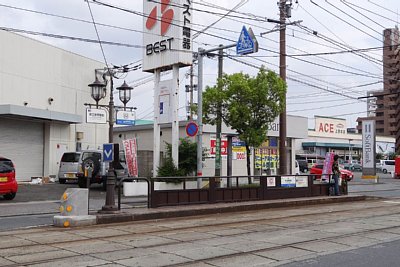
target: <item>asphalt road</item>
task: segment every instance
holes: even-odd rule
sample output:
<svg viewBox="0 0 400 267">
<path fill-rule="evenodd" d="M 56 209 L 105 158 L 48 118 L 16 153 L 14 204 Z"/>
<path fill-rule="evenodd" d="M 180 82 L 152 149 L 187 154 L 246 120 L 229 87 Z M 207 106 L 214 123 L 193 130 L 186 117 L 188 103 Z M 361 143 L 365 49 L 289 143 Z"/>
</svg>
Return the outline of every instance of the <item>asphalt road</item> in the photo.
<svg viewBox="0 0 400 267">
<path fill-rule="evenodd" d="M 363 267 L 367 266 L 370 267 L 393 266 L 399 266 L 399 261 L 398 254 L 400 250 L 400 240 L 396 240 L 396 241 L 384 243 L 379 244 L 363 248 L 347 251 L 337 253 L 302 261 L 284 265 L 280 265 L 283 267 L 314 267 L 312 266 L 318 267 L 322 266 L 329 267 L 345 266 L 358 267 Z"/>
<path fill-rule="evenodd" d="M 61 197 L 67 188 L 78 188 L 77 184 L 73 183 L 62 184 L 56 183 L 50 183 L 46 184 L 20 184 L 16 198 L 14 200 L 8 201 L 0 197 L 0 231 L 23 228 L 34 227 L 53 224 L 53 216 L 59 214 L 59 205 Z M 93 212 L 100 210 L 105 203 L 106 192 L 102 190 L 102 185 L 91 185 L 89 196 L 89 203 L 90 211 Z M 122 203 L 121 207 L 122 209 L 134 206 L 147 206 L 147 197 L 122 197 L 121 201 Z M 117 201 L 117 189 L 114 194 Z"/>
</svg>

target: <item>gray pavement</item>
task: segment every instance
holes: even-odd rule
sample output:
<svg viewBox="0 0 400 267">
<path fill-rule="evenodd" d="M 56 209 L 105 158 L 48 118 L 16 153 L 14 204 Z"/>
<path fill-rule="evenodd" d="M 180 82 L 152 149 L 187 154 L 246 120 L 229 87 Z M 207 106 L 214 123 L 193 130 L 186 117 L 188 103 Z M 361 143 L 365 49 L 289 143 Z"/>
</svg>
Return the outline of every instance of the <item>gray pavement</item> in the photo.
<svg viewBox="0 0 400 267">
<path fill-rule="evenodd" d="M 181 218 L 151 220 L 144 222 L 132 222 L 68 229 L 50 227 L 0 232 L 0 266 L 71 266 L 71 262 L 75 266 L 277 266 L 291 263 L 295 266 L 307 262 L 318 261 L 324 263 L 321 258 L 327 255 L 356 251 L 360 251 L 361 256 L 371 251 L 359 249 L 381 246 L 400 240 L 400 202 L 382 200 L 375 200 L 292 207 L 244 212 L 218 214 Z M 393 262 L 389 259 L 375 259 L 384 263 Z"/>
</svg>

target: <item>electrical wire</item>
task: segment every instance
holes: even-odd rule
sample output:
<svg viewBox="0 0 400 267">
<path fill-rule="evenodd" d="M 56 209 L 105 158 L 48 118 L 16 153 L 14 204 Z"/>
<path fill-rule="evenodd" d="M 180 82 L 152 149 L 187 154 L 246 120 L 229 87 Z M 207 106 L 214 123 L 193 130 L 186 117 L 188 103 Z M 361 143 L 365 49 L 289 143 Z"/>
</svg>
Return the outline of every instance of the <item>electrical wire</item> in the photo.
<svg viewBox="0 0 400 267">
<path fill-rule="evenodd" d="M 353 7 L 348 3 L 344 0 L 341 0 L 342 3 L 355 12 L 367 19 L 373 23 L 381 27 L 382 28 L 386 28 L 386 27 L 372 19 L 368 16 L 367 16 Z"/>
<path fill-rule="evenodd" d="M 109 68 L 109 67 L 105 54 L 102 43 L 100 39 L 99 33 L 95 22 L 93 14 L 91 9 L 90 4 L 88 0 L 86 0 L 90 13 L 95 30 L 98 40 L 98 42 L 100 46 L 104 61 L 107 67 L 108 70 Z"/>
<path fill-rule="evenodd" d="M 312 0 L 309 1 L 312 3 L 329 14 L 333 16 L 341 21 L 354 28 L 363 33 L 380 42 L 381 42 L 381 39 L 379 39 L 365 31 L 355 26 L 351 23 L 341 18 L 335 14 L 324 8 L 316 3 Z"/>
</svg>

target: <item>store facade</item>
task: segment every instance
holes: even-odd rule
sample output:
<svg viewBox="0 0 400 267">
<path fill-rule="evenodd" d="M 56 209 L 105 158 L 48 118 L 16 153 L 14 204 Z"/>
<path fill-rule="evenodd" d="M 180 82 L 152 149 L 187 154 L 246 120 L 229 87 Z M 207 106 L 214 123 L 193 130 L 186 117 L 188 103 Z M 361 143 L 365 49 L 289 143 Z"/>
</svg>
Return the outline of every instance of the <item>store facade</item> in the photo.
<svg viewBox="0 0 400 267">
<path fill-rule="evenodd" d="M 253 175 L 272 173 L 278 173 L 279 160 L 279 117 L 269 126 L 267 141 L 262 146 L 256 149 L 252 149 L 250 158 L 251 166 L 251 171 Z M 222 141 L 221 145 L 222 163 L 221 175 L 227 175 L 227 154 L 228 148 L 227 135 L 233 136 L 232 149 L 232 175 L 247 175 L 247 156 L 244 142 L 238 139 L 235 131 L 224 125 L 222 127 Z M 136 137 L 138 146 L 139 160 L 138 164 L 146 164 L 150 169 L 152 165 L 147 161 L 153 158 L 147 155 L 146 162 L 141 162 L 141 153 L 147 152 L 152 154 L 153 146 L 153 124 L 142 125 L 121 127 L 114 128 L 114 141 L 122 144 L 122 140 Z M 295 161 L 295 154 L 292 148 L 296 147 L 296 143 L 307 137 L 307 118 L 303 117 L 287 115 L 287 121 L 289 126 L 287 133 L 287 150 L 291 173 L 293 173 Z M 203 145 L 203 150 L 206 151 L 203 163 L 203 176 L 213 176 L 215 167 L 214 162 L 215 157 L 216 131 L 215 126 L 209 125 L 203 125 L 203 135 L 202 139 Z M 171 143 L 171 124 L 161 124 L 161 151 L 165 152 L 165 142 Z M 193 142 L 197 142 L 194 137 L 188 137 L 185 130 L 188 122 L 181 120 L 179 130 L 179 138 L 187 138 Z M 141 170 L 139 165 L 139 175 L 150 174 L 149 170 Z"/>
<path fill-rule="evenodd" d="M 298 143 L 295 149 L 297 155 L 311 154 L 324 157 L 327 152 L 333 152 L 339 155 L 342 160 L 360 160 L 362 153 L 362 135 L 357 133 L 349 133 L 347 130 L 346 120 L 338 118 L 315 116 L 315 128 L 308 131 L 308 138 L 300 143 Z M 388 157 L 389 153 L 394 153 L 395 142 L 395 138 L 383 136 L 376 136 L 376 152 Z"/>
</svg>

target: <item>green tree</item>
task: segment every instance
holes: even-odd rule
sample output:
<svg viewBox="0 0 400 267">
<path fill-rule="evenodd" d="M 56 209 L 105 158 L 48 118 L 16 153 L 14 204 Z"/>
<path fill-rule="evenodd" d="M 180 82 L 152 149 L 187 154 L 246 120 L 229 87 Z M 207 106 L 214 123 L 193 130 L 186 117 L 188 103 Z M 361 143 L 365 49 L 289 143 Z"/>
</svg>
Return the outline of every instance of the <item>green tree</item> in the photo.
<svg viewBox="0 0 400 267">
<path fill-rule="evenodd" d="M 183 176 L 192 175 L 196 172 L 197 168 L 197 144 L 192 142 L 187 138 L 181 138 L 179 146 L 179 160 L 178 167 L 175 165 L 172 159 L 172 145 L 166 142 L 166 154 L 164 162 L 162 166 L 158 170 L 158 177 L 164 177 Z"/>
<path fill-rule="evenodd" d="M 284 108 L 284 101 L 286 93 L 286 83 L 272 71 L 266 71 L 263 66 L 259 71 L 256 77 L 251 77 L 247 74 L 237 73 L 230 75 L 223 75 L 222 79 L 218 80 L 218 84 L 213 87 L 207 87 L 203 95 L 203 122 L 215 125 L 217 119 L 215 115 L 218 111 L 218 107 L 222 106 L 222 120 L 228 126 L 237 131 L 240 139 L 246 142 L 247 160 L 247 172 L 250 176 L 250 161 L 251 147 L 259 147 L 267 138 L 268 125 L 275 120 L 275 119 Z"/>
</svg>

